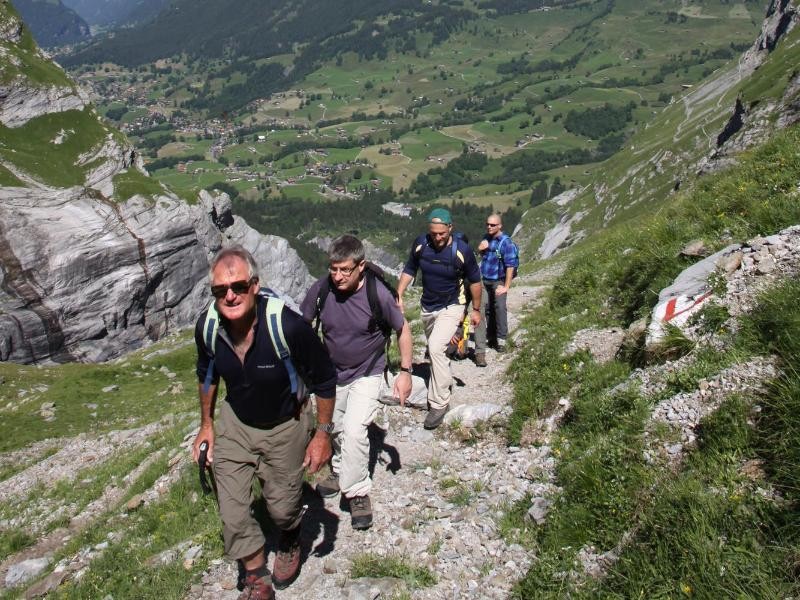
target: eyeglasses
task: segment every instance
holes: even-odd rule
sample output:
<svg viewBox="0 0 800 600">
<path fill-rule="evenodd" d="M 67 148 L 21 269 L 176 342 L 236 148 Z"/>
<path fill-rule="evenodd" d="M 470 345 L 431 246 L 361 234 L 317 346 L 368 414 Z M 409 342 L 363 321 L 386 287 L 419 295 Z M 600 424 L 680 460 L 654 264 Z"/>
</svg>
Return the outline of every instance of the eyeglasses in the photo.
<svg viewBox="0 0 800 600">
<path fill-rule="evenodd" d="M 488 227 L 497 227 L 501 225 L 498 223 L 491 223 L 487 222 L 484 224 Z"/>
<path fill-rule="evenodd" d="M 243 280 L 235 281 L 227 285 L 223 284 L 217 285 L 212 285 L 210 288 L 211 293 L 215 298 L 220 299 L 226 297 L 229 289 L 236 295 L 240 295 L 245 294 L 256 280 L 256 278 L 252 278 L 249 280 Z"/>
<path fill-rule="evenodd" d="M 337 273 L 339 273 L 345 277 L 348 277 L 356 270 L 357 266 L 351 267 L 336 267 L 330 266 L 328 270 L 329 270 L 330 274 L 334 275 Z"/>
</svg>

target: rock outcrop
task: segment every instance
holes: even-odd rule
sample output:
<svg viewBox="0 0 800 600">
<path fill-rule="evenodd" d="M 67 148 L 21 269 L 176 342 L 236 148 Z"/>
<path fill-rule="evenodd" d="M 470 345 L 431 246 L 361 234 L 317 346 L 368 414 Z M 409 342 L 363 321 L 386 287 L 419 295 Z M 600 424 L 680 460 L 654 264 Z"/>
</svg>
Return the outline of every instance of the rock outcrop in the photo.
<svg viewBox="0 0 800 600">
<path fill-rule="evenodd" d="M 9 83 L 0 86 L 0 122 L 7 127 L 18 127 L 23 125 L 33 118 L 55 112 L 63 112 L 69 110 L 82 110 L 87 104 L 81 92 L 73 88 L 55 86 L 41 87 L 28 85 L 25 78 L 16 78 Z"/>
<path fill-rule="evenodd" d="M 228 211 L 220 216 L 216 211 L 219 205 L 230 207 L 227 196 L 216 199 L 205 193 L 196 207 L 164 194 L 154 200 L 138 196 L 118 204 L 78 188 L 47 193 L 23 188 L 0 188 L 0 360 L 23 362 L 108 359 L 152 341 L 177 328 L 189 327 L 209 298 L 206 289 L 209 258 L 223 246 L 240 243 L 253 252 L 262 267 L 262 280 L 298 301 L 312 281 L 306 267 L 284 239 L 260 235 Z M 231 226 L 220 228 L 219 223 L 231 222 Z"/>
<path fill-rule="evenodd" d="M 261 235 L 232 215 L 230 198 L 201 192 L 198 205 L 190 206 L 159 186 L 141 185 L 141 194 L 115 190 L 118 175 L 126 178 L 129 190 L 146 175 L 134 149 L 124 136 L 102 123 L 77 86 L 35 46 L 7 0 L 0 0 L 0 123 L 9 128 L 22 127 L 37 119 L 36 126 L 30 128 L 30 148 L 17 156 L 13 148 L 0 154 L 0 165 L 17 179 L 16 186 L 0 187 L 0 360 L 20 362 L 105 360 L 155 340 L 175 329 L 189 327 L 208 301 L 207 282 L 209 259 L 223 246 L 240 243 L 254 253 L 262 268 L 261 279 L 283 294 L 297 301 L 312 282 L 306 267 L 284 239 Z M 60 159 L 54 178 L 35 161 L 27 159 L 38 148 Z M 74 144 L 63 143 L 81 126 L 81 137 Z M 54 113 L 64 113 L 57 124 L 41 117 Z M 72 118 L 66 111 L 75 113 L 75 128 L 63 126 Z"/>
</svg>

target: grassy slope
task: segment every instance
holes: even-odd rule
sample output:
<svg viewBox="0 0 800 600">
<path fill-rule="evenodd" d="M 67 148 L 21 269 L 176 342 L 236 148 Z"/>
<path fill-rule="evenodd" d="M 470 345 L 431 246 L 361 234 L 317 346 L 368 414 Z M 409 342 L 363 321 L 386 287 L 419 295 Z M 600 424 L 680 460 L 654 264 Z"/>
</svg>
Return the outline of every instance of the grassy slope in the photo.
<svg viewBox="0 0 800 600">
<path fill-rule="evenodd" d="M 512 521 L 540 558 L 517 587 L 517 597 L 621 597 L 694 595 L 711 598 L 734 592 L 745 597 L 781 597 L 798 590 L 791 564 L 800 540 L 791 515 L 797 492 L 796 458 L 798 454 L 796 401 L 798 313 L 793 301 L 796 282 L 763 301 L 761 310 L 736 333 L 722 330 L 728 352 L 698 351 L 695 363 L 669 380 L 668 394 L 695 389 L 697 381 L 751 355 L 775 351 L 789 368 L 762 403 L 780 417 L 758 419 L 753 428 L 749 396 L 731 398 L 719 414 L 705 421 L 699 447 L 679 474 L 665 473 L 643 461 L 644 423 L 655 403 L 663 397 L 612 388 L 625 379 L 637 357 L 597 366 L 585 352 L 563 357 L 560 351 L 576 330 L 593 325 L 627 325 L 632 319 L 649 313 L 658 291 L 688 264 L 677 255 L 682 244 L 701 237 L 714 248 L 726 244 L 728 239 L 743 240 L 800 222 L 796 183 L 800 177 L 800 128 L 794 127 L 743 159 L 735 170 L 705 179 L 695 191 L 672 202 L 658 215 L 641 218 L 635 226 L 621 225 L 599 235 L 576 255 L 554 288 L 548 304 L 525 323 L 530 335 L 513 371 L 517 384 L 511 438 L 517 440 L 526 419 L 545 414 L 563 394 L 571 395 L 574 410 L 552 445 L 558 459 L 557 482 L 564 490 L 544 526 L 534 530 L 518 516 Z M 562 575 L 572 569 L 577 549 L 592 544 L 601 552 L 609 549 L 633 526 L 637 533 L 607 580 L 578 586 Z M 746 459 L 765 460 L 763 479 L 751 485 L 738 469 Z M 760 496 L 759 488 L 778 488 L 789 502 L 772 502 Z"/>
</svg>

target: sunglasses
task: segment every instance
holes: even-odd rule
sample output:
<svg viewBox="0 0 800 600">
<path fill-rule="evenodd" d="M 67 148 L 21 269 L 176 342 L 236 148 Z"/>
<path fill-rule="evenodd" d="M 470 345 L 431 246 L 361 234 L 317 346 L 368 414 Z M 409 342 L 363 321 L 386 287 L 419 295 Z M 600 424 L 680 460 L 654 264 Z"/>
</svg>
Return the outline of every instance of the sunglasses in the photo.
<svg viewBox="0 0 800 600">
<path fill-rule="evenodd" d="M 500 225 L 499 223 L 495 224 L 496 223 L 490 223 L 488 222 L 484 224 L 488 227 L 496 227 Z"/>
<path fill-rule="evenodd" d="M 234 281 L 228 285 L 223 284 L 217 285 L 212 285 L 210 288 L 211 293 L 215 298 L 220 299 L 226 297 L 229 288 L 237 295 L 245 294 L 256 280 L 256 278 L 252 278 L 249 280 Z"/>
</svg>

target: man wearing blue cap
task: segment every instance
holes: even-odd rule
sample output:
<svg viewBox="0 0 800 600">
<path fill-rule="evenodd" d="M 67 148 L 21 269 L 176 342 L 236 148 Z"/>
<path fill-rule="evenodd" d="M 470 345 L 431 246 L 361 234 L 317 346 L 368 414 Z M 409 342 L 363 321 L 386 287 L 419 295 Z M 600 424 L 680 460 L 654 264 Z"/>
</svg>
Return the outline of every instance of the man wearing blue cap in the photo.
<svg viewBox="0 0 800 600">
<path fill-rule="evenodd" d="M 472 303 L 470 318 L 473 328 L 481 321 L 481 273 L 472 250 L 467 242 L 452 235 L 452 219 L 449 211 L 443 208 L 436 208 L 428 215 L 428 233 L 417 238 L 413 244 L 397 288 L 401 305 L 404 292 L 421 269 L 423 279 L 422 309 L 421 316 L 426 335 L 431 365 L 431 374 L 428 389 L 429 411 L 424 423 L 425 429 L 434 429 L 440 425 L 449 408 L 453 380 L 450 368 L 450 360 L 446 353 L 447 346 L 464 316 L 465 305 L 468 299 L 466 288 L 467 282 Z"/>
</svg>

